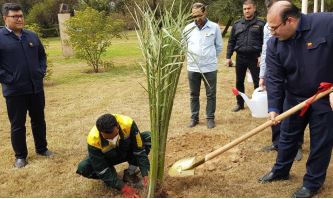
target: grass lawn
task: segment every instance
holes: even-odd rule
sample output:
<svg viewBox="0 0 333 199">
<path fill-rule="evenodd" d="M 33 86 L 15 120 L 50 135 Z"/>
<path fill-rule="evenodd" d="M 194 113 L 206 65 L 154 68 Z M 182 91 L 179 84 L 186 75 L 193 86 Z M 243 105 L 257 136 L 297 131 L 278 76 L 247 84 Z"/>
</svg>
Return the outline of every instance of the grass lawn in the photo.
<svg viewBox="0 0 333 199">
<path fill-rule="evenodd" d="M 21 169 L 14 169 L 13 164 L 15 159 L 10 140 L 10 128 L 6 110 L 4 98 L 0 97 L 0 197 L 62 197 L 87 197 L 91 198 L 106 197 L 121 197 L 119 192 L 106 187 L 101 181 L 83 178 L 75 173 L 78 163 L 87 156 L 86 138 L 89 131 L 95 123 L 97 117 L 104 113 L 117 113 L 131 116 L 136 122 L 141 131 L 150 130 L 148 95 L 142 87 L 146 85 L 145 77 L 139 65 L 143 61 L 137 45 L 136 37 L 134 32 L 129 32 L 127 40 L 115 40 L 102 59 L 113 61 L 114 66 L 110 71 L 102 73 L 86 73 L 91 69 L 84 61 L 74 58 L 66 58 L 62 56 L 59 38 L 49 38 L 48 58 L 54 63 L 52 79 L 45 85 L 46 103 L 45 112 L 46 116 L 48 147 L 56 153 L 54 158 L 49 159 L 36 155 L 31 131 L 30 118 L 27 119 L 27 143 L 29 152 L 28 159 L 29 164 Z M 260 119 L 252 118 L 248 108 L 238 114 L 230 111 L 236 101 L 231 91 L 235 82 L 235 69 L 224 66 L 227 40 L 219 61 L 219 67 L 217 83 L 217 91 L 216 128 L 208 130 L 206 126 L 205 111 L 206 102 L 205 91 L 202 84 L 201 97 L 201 109 L 199 125 L 192 129 L 186 128 L 190 119 L 189 94 L 186 67 L 182 71 L 172 113 L 167 144 L 165 177 L 164 188 L 170 197 L 289 197 L 301 184 L 305 169 L 306 160 L 309 152 L 309 135 L 307 130 L 305 134 L 304 155 L 302 160 L 293 164 L 290 181 L 284 181 L 262 185 L 257 183 L 257 179 L 271 169 L 276 157 L 276 152 L 266 153 L 261 152 L 262 147 L 271 144 L 271 130 L 267 129 L 222 155 L 196 169 L 196 175 L 188 178 L 172 178 L 167 175 L 168 168 L 177 160 L 182 158 L 203 155 L 228 143 L 266 121 L 266 119 Z M 333 197 L 333 169 L 331 160 L 325 185 L 318 197 Z M 246 94 L 250 95 L 253 90 L 253 84 L 246 82 Z M 128 165 L 124 163 L 116 167 L 120 178 L 123 170 Z"/>
</svg>

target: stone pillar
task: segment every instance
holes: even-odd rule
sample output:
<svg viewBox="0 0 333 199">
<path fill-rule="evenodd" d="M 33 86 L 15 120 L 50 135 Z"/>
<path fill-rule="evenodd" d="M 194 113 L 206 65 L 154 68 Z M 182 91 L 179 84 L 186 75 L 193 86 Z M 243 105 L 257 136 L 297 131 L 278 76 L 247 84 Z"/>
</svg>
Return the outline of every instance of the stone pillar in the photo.
<svg viewBox="0 0 333 199">
<path fill-rule="evenodd" d="M 308 0 L 302 0 L 302 12 L 303 14 L 307 14 L 308 12 Z"/>
<path fill-rule="evenodd" d="M 324 0 L 321 0 L 321 12 L 324 12 Z"/>
<path fill-rule="evenodd" d="M 64 31 L 66 31 L 66 25 L 65 27 L 64 22 L 70 18 L 70 13 L 59 13 L 58 16 L 59 26 L 60 36 L 62 47 L 63 56 L 68 57 L 73 56 L 74 54 L 74 52 L 71 46 L 66 42 L 69 38 L 68 34 Z"/>
<path fill-rule="evenodd" d="M 314 0 L 314 8 L 313 13 L 317 13 L 318 11 L 318 0 Z"/>
</svg>

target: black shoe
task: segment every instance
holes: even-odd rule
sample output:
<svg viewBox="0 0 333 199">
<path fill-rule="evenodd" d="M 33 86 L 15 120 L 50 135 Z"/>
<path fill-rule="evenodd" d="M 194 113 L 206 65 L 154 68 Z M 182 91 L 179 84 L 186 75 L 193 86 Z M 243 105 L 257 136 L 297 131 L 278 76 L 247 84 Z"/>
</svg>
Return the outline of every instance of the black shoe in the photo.
<svg viewBox="0 0 333 199">
<path fill-rule="evenodd" d="M 300 161 L 302 158 L 302 148 L 299 148 L 295 157 L 296 162 L 297 161 Z"/>
<path fill-rule="evenodd" d="M 273 145 L 268 145 L 270 146 L 264 146 L 266 147 L 262 148 L 262 151 L 265 152 L 278 151 L 278 150 L 277 146 Z"/>
<path fill-rule="evenodd" d="M 259 179 L 258 182 L 263 184 L 275 181 L 283 180 L 287 180 L 289 179 L 289 175 L 279 175 L 271 171 L 269 172 Z"/>
<path fill-rule="evenodd" d="M 318 193 L 318 191 L 312 191 L 307 188 L 303 186 L 297 190 L 292 196 L 292 197 L 297 198 L 310 198 L 314 196 L 314 195 Z"/>
<path fill-rule="evenodd" d="M 124 170 L 123 181 L 126 182 L 133 184 L 137 184 L 139 181 L 140 183 L 140 181 L 139 177 L 138 177 L 136 172 L 132 174 L 129 174 L 129 173 L 128 169 L 126 169 Z"/>
<path fill-rule="evenodd" d="M 199 122 L 196 120 L 191 120 L 190 125 L 189 123 L 188 128 L 192 128 L 198 124 Z"/>
<path fill-rule="evenodd" d="M 15 167 L 17 168 L 21 168 L 27 165 L 28 163 L 26 159 L 24 158 L 17 158 L 15 161 Z"/>
<path fill-rule="evenodd" d="M 207 128 L 210 129 L 214 128 L 216 126 L 215 123 L 214 119 L 207 119 Z"/>
<path fill-rule="evenodd" d="M 232 112 L 237 112 L 245 108 L 243 107 L 245 106 L 237 105 L 236 105 L 232 110 Z"/>
<path fill-rule="evenodd" d="M 53 157 L 54 156 L 54 152 L 53 152 L 49 150 L 45 150 L 47 151 L 40 153 L 36 153 L 39 155 L 47 157 Z"/>
</svg>

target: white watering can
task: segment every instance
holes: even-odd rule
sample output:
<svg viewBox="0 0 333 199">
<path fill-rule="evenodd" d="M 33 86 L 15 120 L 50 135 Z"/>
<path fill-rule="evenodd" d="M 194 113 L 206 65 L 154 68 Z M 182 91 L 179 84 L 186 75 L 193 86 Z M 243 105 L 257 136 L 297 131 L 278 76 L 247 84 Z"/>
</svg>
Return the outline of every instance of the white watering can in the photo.
<svg viewBox="0 0 333 199">
<path fill-rule="evenodd" d="M 244 93 L 240 92 L 235 88 L 233 88 L 233 92 L 236 96 L 240 95 L 242 97 L 249 108 L 253 117 L 258 118 L 267 118 L 268 116 L 268 109 L 267 94 L 266 90 L 262 90 L 262 89 L 258 87 L 259 88 L 255 89 L 252 95 L 252 99 L 249 99 Z"/>
</svg>

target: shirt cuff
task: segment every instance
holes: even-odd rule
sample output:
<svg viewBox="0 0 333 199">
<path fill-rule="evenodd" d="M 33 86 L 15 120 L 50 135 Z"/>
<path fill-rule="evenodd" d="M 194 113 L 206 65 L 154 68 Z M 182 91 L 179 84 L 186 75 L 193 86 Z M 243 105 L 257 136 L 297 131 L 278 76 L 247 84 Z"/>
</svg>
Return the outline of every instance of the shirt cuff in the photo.
<svg viewBox="0 0 333 199">
<path fill-rule="evenodd" d="M 276 108 L 268 108 L 268 113 L 273 112 L 280 113 L 280 110 Z"/>
</svg>

